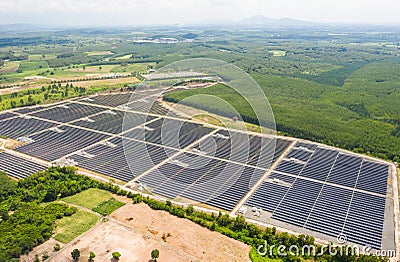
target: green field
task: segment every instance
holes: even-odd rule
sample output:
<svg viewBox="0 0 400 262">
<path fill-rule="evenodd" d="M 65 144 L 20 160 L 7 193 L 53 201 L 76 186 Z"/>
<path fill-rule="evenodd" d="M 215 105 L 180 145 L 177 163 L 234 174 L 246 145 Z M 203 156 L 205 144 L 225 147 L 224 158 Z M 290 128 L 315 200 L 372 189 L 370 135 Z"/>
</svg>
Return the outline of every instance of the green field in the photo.
<svg viewBox="0 0 400 262">
<path fill-rule="evenodd" d="M 125 204 L 123 203 L 118 201 L 113 198 L 103 202 L 96 207 L 92 209 L 94 211 L 104 216 L 111 214 L 112 212 L 121 207 Z"/>
<path fill-rule="evenodd" d="M 154 63 L 136 63 L 134 64 L 129 64 L 125 66 L 115 66 L 111 71 L 112 73 L 125 72 L 146 72 L 148 68 L 148 65 L 153 66 L 154 66 Z"/>
<path fill-rule="evenodd" d="M 132 54 L 127 54 L 129 55 L 125 55 L 114 58 L 117 60 L 121 60 L 130 59 L 132 56 Z"/>
<path fill-rule="evenodd" d="M 53 238 L 63 243 L 67 243 L 71 241 L 94 226 L 98 222 L 98 217 L 94 214 L 80 210 L 79 209 L 76 213 L 69 217 L 64 217 L 56 222 L 56 234 Z"/>
<path fill-rule="evenodd" d="M 49 68 L 49 66 L 47 62 L 45 61 L 25 61 L 21 62 L 19 67 L 17 71 L 19 72 L 32 71 Z"/>
<path fill-rule="evenodd" d="M 52 54 L 42 54 L 44 55 L 36 54 L 31 54 L 33 55 L 29 55 L 28 58 L 29 61 L 38 61 L 42 60 L 55 59 L 56 57 L 56 55 Z"/>
<path fill-rule="evenodd" d="M 20 62 L 16 61 L 6 61 L 4 65 L 1 67 L 0 68 L 0 73 L 12 73 L 17 71 L 20 65 Z"/>
<path fill-rule="evenodd" d="M 84 207 L 88 209 L 92 209 L 98 206 L 104 202 L 112 198 L 112 195 L 108 192 L 103 190 L 92 188 L 94 189 L 89 189 L 72 196 L 61 199 L 66 202 Z"/>
</svg>

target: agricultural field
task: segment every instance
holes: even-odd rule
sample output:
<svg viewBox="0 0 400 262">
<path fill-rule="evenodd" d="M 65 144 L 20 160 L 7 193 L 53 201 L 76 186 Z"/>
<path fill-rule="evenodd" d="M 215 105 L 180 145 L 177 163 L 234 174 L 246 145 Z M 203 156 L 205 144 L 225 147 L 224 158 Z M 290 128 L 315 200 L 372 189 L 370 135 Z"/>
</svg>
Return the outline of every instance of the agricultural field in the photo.
<svg viewBox="0 0 400 262">
<path fill-rule="evenodd" d="M 100 56 L 109 55 L 113 55 L 114 53 L 110 51 L 91 51 L 86 53 L 88 54 L 86 55 L 91 56 Z"/>
<path fill-rule="evenodd" d="M 13 73 L 17 71 L 20 65 L 21 64 L 17 61 L 7 61 L 1 68 L 0 66 L 0 71 L 2 74 L 7 73 Z"/>
<path fill-rule="evenodd" d="M 68 203 L 84 207 L 91 210 L 92 209 L 96 207 L 102 203 L 112 198 L 112 195 L 108 192 L 103 190 L 97 189 L 93 188 L 95 189 L 89 189 L 73 196 L 67 197 L 63 199 L 62 200 Z"/>
<path fill-rule="evenodd" d="M 74 239 L 94 226 L 98 222 L 99 218 L 98 216 L 92 213 L 86 212 L 87 211 L 78 210 L 76 213 L 69 217 L 65 217 L 61 219 L 56 222 L 56 227 L 54 239 L 63 243 L 68 243 Z"/>
<path fill-rule="evenodd" d="M 44 69 L 49 68 L 48 63 L 45 61 L 38 61 L 32 62 L 25 61 L 21 62 L 17 71 L 17 72 L 22 73 L 28 71 L 34 71 L 40 69 Z"/>
<path fill-rule="evenodd" d="M 31 54 L 33 55 L 28 55 L 28 60 L 31 61 L 38 61 L 43 60 L 56 59 L 56 55 L 54 54 Z"/>
</svg>

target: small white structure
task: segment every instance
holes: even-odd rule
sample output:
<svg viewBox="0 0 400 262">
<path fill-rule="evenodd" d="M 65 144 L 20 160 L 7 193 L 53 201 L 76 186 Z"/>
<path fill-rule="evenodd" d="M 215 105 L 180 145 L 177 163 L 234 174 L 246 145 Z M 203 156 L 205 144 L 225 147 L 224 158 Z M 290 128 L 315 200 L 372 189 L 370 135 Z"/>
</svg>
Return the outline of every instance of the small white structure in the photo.
<svg viewBox="0 0 400 262">
<path fill-rule="evenodd" d="M 238 212 L 241 214 L 243 214 L 243 215 L 247 213 L 247 208 L 244 206 L 242 206 L 239 210 Z"/>
</svg>

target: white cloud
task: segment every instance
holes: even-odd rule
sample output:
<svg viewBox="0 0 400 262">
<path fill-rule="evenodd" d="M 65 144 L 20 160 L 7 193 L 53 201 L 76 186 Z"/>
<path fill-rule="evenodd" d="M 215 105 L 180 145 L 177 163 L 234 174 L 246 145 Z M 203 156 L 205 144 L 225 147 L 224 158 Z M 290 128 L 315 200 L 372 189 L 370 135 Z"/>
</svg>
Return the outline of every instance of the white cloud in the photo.
<svg viewBox="0 0 400 262">
<path fill-rule="evenodd" d="M 297 0 L 207 0 L 200 1 L 194 0 L 71 0 L 0 0 L 0 23 L 15 23 L 70 24 L 108 25 L 129 24 L 189 23 L 201 21 L 230 20 L 236 20 L 255 15 L 263 15 L 274 18 L 288 17 L 310 21 L 322 22 L 381 23 L 400 23 L 400 18 L 398 14 L 400 10 L 400 2 L 396 0 Z"/>
</svg>

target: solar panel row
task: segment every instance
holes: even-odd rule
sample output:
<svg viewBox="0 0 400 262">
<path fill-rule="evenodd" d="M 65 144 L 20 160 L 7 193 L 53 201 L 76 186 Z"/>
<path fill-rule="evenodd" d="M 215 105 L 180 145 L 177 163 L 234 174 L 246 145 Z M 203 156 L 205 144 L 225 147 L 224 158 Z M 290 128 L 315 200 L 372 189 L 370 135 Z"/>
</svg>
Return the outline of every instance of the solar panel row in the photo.
<svg viewBox="0 0 400 262">
<path fill-rule="evenodd" d="M 206 137 L 205 139 L 195 145 L 191 148 L 192 152 L 201 153 L 206 155 L 220 158 L 257 167 L 265 168 L 269 168 L 272 162 L 276 160 L 288 146 L 291 142 L 286 140 L 266 138 L 233 131 L 219 131 L 211 136 Z"/>
<path fill-rule="evenodd" d="M 28 160 L 22 158 L 5 152 L 0 152 L 0 172 L 3 172 L 17 179 L 25 178 L 40 171 L 44 171 L 47 167 L 43 165 L 35 163 L 35 162 Z"/>
<path fill-rule="evenodd" d="M 132 141 L 124 144 L 121 138 L 113 138 L 105 143 L 101 143 L 93 146 L 85 150 L 84 153 L 81 152 L 70 157 L 72 159 L 76 162 L 78 166 L 122 181 L 129 181 L 168 158 L 168 154 L 176 153 L 170 149 L 166 149 L 162 147 L 143 143 L 144 142 Z"/>
<path fill-rule="evenodd" d="M 162 118 L 147 125 L 133 130 L 124 134 L 124 137 L 132 138 L 149 142 L 157 144 L 177 148 L 184 148 L 193 143 L 205 135 L 213 131 L 213 129 L 205 127 L 199 124 L 164 118 Z"/>
<path fill-rule="evenodd" d="M 91 106 L 74 103 L 63 103 L 65 104 L 58 105 L 54 107 L 49 108 L 42 111 L 31 113 L 34 116 L 41 118 L 65 123 L 81 118 L 85 117 L 104 111 L 104 108 L 99 107 L 95 106 Z"/>
<path fill-rule="evenodd" d="M 16 116 L 18 115 L 11 112 L 7 112 L 5 113 L 0 114 L 0 120 L 3 120 L 14 117 L 15 116 Z"/>
<path fill-rule="evenodd" d="M 182 154 L 178 156 L 171 162 L 166 163 L 138 180 L 139 182 L 149 187 L 154 193 L 162 195 L 169 198 L 174 198 L 179 196 L 210 205 L 225 210 L 231 210 L 240 200 L 264 173 L 264 171 L 221 160 L 198 155 L 189 154 L 185 156 Z"/>
<path fill-rule="evenodd" d="M 128 103 L 132 95 L 131 93 L 125 93 L 121 94 L 112 94 L 102 95 L 92 96 L 78 100 L 81 102 L 106 106 L 113 107 L 123 105 Z"/>
<path fill-rule="evenodd" d="M 42 120 L 31 118 L 18 117 L 16 118 L 9 119 L 0 122 L 0 135 L 15 139 L 22 137 L 56 126 L 56 124 Z"/>
<path fill-rule="evenodd" d="M 80 120 L 70 123 L 74 125 L 95 130 L 105 132 L 112 134 L 119 134 L 123 131 L 123 128 L 127 130 L 143 124 L 148 121 L 155 119 L 155 117 L 132 113 L 127 112 L 107 110 L 93 116 Z M 124 116 L 125 118 L 125 125 L 124 122 Z"/>
<path fill-rule="evenodd" d="M 55 129 L 45 131 L 28 137 L 34 141 L 18 147 L 14 150 L 49 161 L 53 161 L 67 155 L 82 149 L 86 147 L 109 137 L 110 136 L 90 131 L 74 128 L 67 126 L 62 126 Z"/>
</svg>

